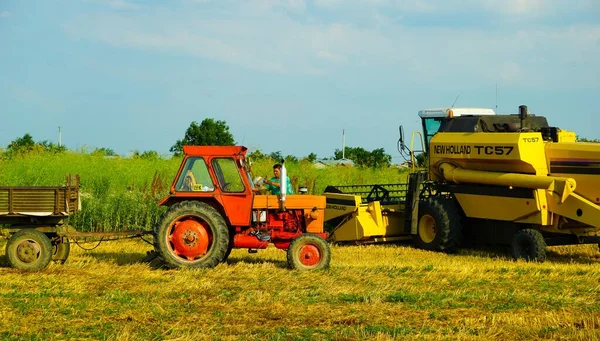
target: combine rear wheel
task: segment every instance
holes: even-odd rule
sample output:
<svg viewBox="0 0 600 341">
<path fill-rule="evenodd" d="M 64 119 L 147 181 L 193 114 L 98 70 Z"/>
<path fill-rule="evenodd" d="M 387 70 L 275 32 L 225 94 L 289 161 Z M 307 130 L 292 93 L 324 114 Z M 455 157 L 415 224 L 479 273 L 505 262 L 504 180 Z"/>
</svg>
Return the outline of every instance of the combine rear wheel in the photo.
<svg viewBox="0 0 600 341">
<path fill-rule="evenodd" d="M 322 238 L 316 235 L 310 234 L 303 234 L 292 241 L 287 251 L 287 261 L 290 268 L 300 270 L 310 270 L 325 269 L 329 267 L 331 256 L 330 248 L 326 241 Z"/>
<path fill-rule="evenodd" d="M 53 261 L 58 264 L 64 264 L 68 257 L 70 253 L 70 243 L 65 243 L 62 238 L 58 238 L 60 239 L 54 240 L 52 242 L 52 261 Z"/>
<path fill-rule="evenodd" d="M 183 201 L 172 206 L 161 217 L 155 227 L 155 249 L 159 254 L 161 259 L 170 267 L 211 268 L 222 262 L 226 255 L 229 245 L 229 232 L 225 221 L 218 211 L 207 203 L 188 201 Z"/>
<path fill-rule="evenodd" d="M 448 199 L 435 197 L 430 197 L 419 202 L 419 218 L 417 228 L 417 233 L 413 236 L 413 240 L 416 246 L 422 249 L 434 251 L 452 252 L 457 247 L 462 227 L 460 221 L 461 220 L 454 202 Z"/>
<path fill-rule="evenodd" d="M 52 247 L 50 239 L 42 232 L 32 229 L 22 229 L 17 232 L 8 240 L 6 248 L 6 253 L 9 263 L 13 268 L 30 271 L 38 271 L 47 267 L 51 260 L 52 256 Z"/>
<path fill-rule="evenodd" d="M 511 254 L 516 259 L 522 259 L 530 261 L 542 262 L 546 260 L 546 253 L 545 249 L 547 245 L 541 233 L 534 229 L 522 229 L 514 235 L 511 245 Z"/>
</svg>

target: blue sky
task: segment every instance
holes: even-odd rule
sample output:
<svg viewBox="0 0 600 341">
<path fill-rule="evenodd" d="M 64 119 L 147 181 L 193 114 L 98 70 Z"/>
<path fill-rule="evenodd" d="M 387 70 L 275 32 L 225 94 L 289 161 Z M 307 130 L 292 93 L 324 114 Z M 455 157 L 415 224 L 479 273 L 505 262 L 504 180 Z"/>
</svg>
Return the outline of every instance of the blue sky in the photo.
<svg viewBox="0 0 600 341">
<path fill-rule="evenodd" d="M 456 106 L 494 107 L 497 99 L 499 113 L 513 113 L 524 103 L 536 114 L 548 116 L 549 123 L 588 138 L 600 138 L 600 1 L 516 0 L 431 0 L 312 0 L 198 0 L 148 1 L 137 0 L 74 0 L 34 1 L 0 0 L 0 147 L 29 132 L 36 140 L 58 141 L 58 126 L 62 126 L 62 141 L 69 149 L 108 147 L 125 156 L 134 151 L 155 150 L 164 155 L 192 122 L 210 118 L 227 121 L 237 143 L 269 153 L 276 151 L 301 157 L 313 152 L 327 158 L 341 145 L 341 133 L 345 128 L 347 146 L 383 149 L 400 163 L 396 146 L 399 125 L 404 124 L 406 133 L 418 128 L 417 110 L 451 105 L 459 94 Z"/>
</svg>

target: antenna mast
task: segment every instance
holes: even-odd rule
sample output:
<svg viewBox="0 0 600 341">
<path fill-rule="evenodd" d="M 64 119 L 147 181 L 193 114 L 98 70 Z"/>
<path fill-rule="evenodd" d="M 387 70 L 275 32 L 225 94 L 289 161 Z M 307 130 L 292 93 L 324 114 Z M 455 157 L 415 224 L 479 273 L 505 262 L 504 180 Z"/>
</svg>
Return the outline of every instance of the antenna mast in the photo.
<svg viewBox="0 0 600 341">
<path fill-rule="evenodd" d="M 453 108 L 456 102 L 460 96 L 460 93 L 456 98 L 452 105 L 452 109 Z"/>
<path fill-rule="evenodd" d="M 497 112 L 498 106 L 498 91 L 497 82 L 496 85 L 496 99 L 495 109 Z"/>
</svg>

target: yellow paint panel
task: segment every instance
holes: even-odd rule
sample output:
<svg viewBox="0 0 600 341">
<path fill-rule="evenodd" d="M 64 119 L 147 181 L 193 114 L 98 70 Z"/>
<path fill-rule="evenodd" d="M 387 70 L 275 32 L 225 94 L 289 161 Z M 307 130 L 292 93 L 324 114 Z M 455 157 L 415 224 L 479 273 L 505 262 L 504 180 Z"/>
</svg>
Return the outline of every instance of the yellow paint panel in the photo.
<svg viewBox="0 0 600 341">
<path fill-rule="evenodd" d="M 516 221 L 537 214 L 539 218 L 536 219 L 538 224 L 542 223 L 540 212 L 535 199 L 516 198 L 468 194 L 462 194 L 456 193 L 455 195 L 467 217 L 489 219 L 509 221 Z"/>
</svg>

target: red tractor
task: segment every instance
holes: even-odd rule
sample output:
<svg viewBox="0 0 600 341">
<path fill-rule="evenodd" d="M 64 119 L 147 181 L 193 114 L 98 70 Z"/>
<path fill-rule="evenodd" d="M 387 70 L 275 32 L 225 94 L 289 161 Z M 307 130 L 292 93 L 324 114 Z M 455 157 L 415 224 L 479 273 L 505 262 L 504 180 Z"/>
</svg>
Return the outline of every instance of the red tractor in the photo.
<svg viewBox="0 0 600 341">
<path fill-rule="evenodd" d="M 213 267 L 227 260 L 232 248 L 244 248 L 253 253 L 272 244 L 278 249 L 287 250 L 287 262 L 292 269 L 306 270 L 328 268 L 330 261 L 330 250 L 326 241 L 327 233 L 323 231 L 325 202 L 325 196 L 303 195 L 261 195 L 254 181 L 246 154 L 247 148 L 240 146 L 184 146 L 184 158 L 167 197 L 159 204 L 170 207 L 160 218 L 154 229 L 154 247 L 158 256 L 167 266 L 198 268 Z"/>
</svg>

